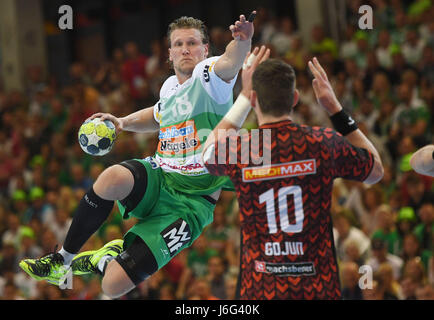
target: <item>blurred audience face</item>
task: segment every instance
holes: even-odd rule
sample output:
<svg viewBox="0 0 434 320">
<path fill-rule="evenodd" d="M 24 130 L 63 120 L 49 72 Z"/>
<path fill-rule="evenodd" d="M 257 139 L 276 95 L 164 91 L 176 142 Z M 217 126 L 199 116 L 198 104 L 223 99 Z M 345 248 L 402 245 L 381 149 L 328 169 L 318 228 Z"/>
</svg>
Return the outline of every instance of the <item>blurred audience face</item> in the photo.
<svg viewBox="0 0 434 320">
<path fill-rule="evenodd" d="M 130 42 L 125 45 L 125 54 L 127 57 L 127 58 L 132 60 L 136 59 L 139 55 L 139 50 L 136 43 L 132 42 Z"/>
<path fill-rule="evenodd" d="M 234 277 L 230 277 L 226 279 L 225 284 L 225 289 L 227 300 L 235 300 L 236 298 L 237 279 Z"/>
<path fill-rule="evenodd" d="M 6 284 L 3 290 L 3 300 L 16 300 L 19 298 L 18 294 L 18 290 L 16 286 L 12 283 L 7 283 L 9 284 Z"/>
<path fill-rule="evenodd" d="M 107 227 L 106 234 L 106 241 L 109 242 L 116 239 L 121 239 L 122 237 L 122 233 L 119 227 L 114 225 Z"/>
<path fill-rule="evenodd" d="M 60 288 L 56 286 L 51 285 L 46 288 L 47 300 L 59 300 L 63 299 Z"/>
<path fill-rule="evenodd" d="M 390 85 L 389 79 L 388 79 L 386 74 L 384 73 L 376 73 L 374 76 L 372 88 L 375 92 L 382 93 L 386 92 Z"/>
<path fill-rule="evenodd" d="M 344 262 L 342 266 L 342 283 L 344 288 L 351 288 L 349 289 L 355 288 L 358 284 L 360 276 L 358 272 L 358 268 L 359 269 L 357 264 L 353 262 Z"/>
<path fill-rule="evenodd" d="M 415 147 L 413 139 L 409 136 L 405 136 L 401 141 L 401 142 L 398 147 L 398 151 L 401 156 L 404 155 L 408 154 L 414 151 L 415 149 Z"/>
<path fill-rule="evenodd" d="M 416 257 L 409 260 L 405 263 L 403 273 L 404 277 L 409 276 L 413 278 L 417 283 L 421 283 L 425 277 L 425 272 L 424 267 L 419 257 Z"/>
<path fill-rule="evenodd" d="M 225 226 L 226 224 L 226 214 L 223 207 L 224 206 L 218 205 L 215 207 L 214 214 L 213 226 Z"/>
<path fill-rule="evenodd" d="M 338 215 L 334 220 L 334 225 L 339 234 L 339 237 L 344 239 L 345 238 L 348 236 L 351 226 L 351 225 L 349 221 L 346 217 L 342 215 Z"/>
<path fill-rule="evenodd" d="M 354 241 L 350 241 L 347 245 L 346 243 L 345 253 L 347 257 L 348 261 L 357 262 L 360 260 L 360 252 L 358 244 Z"/>
<path fill-rule="evenodd" d="M 375 258 L 380 262 L 385 262 L 386 260 L 387 253 L 387 249 L 385 245 L 381 248 L 372 248 L 372 253 Z"/>
<path fill-rule="evenodd" d="M 207 249 L 207 238 L 203 235 L 201 235 L 194 241 L 192 247 L 196 250 L 202 253 Z"/>
<path fill-rule="evenodd" d="M 419 253 L 420 244 L 417 238 L 414 234 L 408 234 L 404 237 L 403 242 L 403 251 L 404 255 L 410 258 L 416 257 Z"/>
<path fill-rule="evenodd" d="M 79 183 L 85 178 L 85 175 L 83 167 L 81 164 L 73 164 L 70 169 L 72 180 L 73 178 L 74 182 Z"/>
<path fill-rule="evenodd" d="M 207 300 L 210 296 L 211 294 L 209 282 L 204 279 L 198 279 L 194 282 L 194 286 L 193 295 L 200 297 L 201 300 Z"/>
<path fill-rule="evenodd" d="M 434 221 L 434 205 L 431 203 L 424 203 L 419 210 L 419 216 L 422 222 L 426 225 L 431 225 Z"/>
<path fill-rule="evenodd" d="M 426 284 L 416 289 L 415 293 L 417 300 L 434 300 L 434 290 L 433 286 L 429 284 Z"/>
<path fill-rule="evenodd" d="M 410 103 L 412 96 L 411 88 L 410 88 L 408 84 L 404 83 L 403 83 L 399 86 L 398 91 L 398 96 L 401 101 L 408 105 Z"/>
<path fill-rule="evenodd" d="M 390 36 L 388 31 L 387 30 L 383 30 L 379 33 L 378 40 L 378 45 L 383 48 L 387 48 L 389 46 L 390 42 Z"/>
<path fill-rule="evenodd" d="M 210 257 L 208 261 L 208 271 L 211 276 L 213 279 L 221 277 L 224 274 L 225 270 L 223 261 L 221 257 L 217 256 L 212 256 L 214 257 Z"/>
<path fill-rule="evenodd" d="M 363 289 L 362 292 L 363 300 L 380 300 L 382 299 L 382 295 L 377 281 L 374 280 L 372 284 L 372 288 L 371 289 L 369 288 Z"/>
<path fill-rule="evenodd" d="M 381 281 L 380 282 L 382 283 L 383 287 L 387 289 L 388 288 L 390 287 L 394 279 L 393 270 L 390 264 L 388 263 L 382 263 L 379 268 L 378 272 L 378 276 Z"/>
<path fill-rule="evenodd" d="M 316 43 L 320 43 L 325 37 L 323 27 L 319 25 L 317 25 L 312 28 L 312 34 L 311 32 L 312 38 L 312 40 Z"/>
<path fill-rule="evenodd" d="M 17 232 L 20 225 L 20 222 L 18 216 L 14 215 L 15 214 L 10 214 L 8 217 L 8 229 L 14 232 Z"/>
<path fill-rule="evenodd" d="M 369 187 L 371 188 L 366 189 L 363 194 L 363 202 L 366 208 L 370 211 L 376 209 L 382 202 L 382 197 L 381 190 L 378 189 L 374 187 Z"/>
<path fill-rule="evenodd" d="M 91 167 L 90 172 L 90 176 L 93 181 L 97 181 L 96 180 L 101 173 L 103 172 L 104 168 L 104 166 L 100 164 L 93 164 Z"/>
<path fill-rule="evenodd" d="M 168 284 L 161 286 L 159 298 L 161 300 L 174 300 L 175 298 L 174 291 L 173 287 L 169 284 Z"/>
<path fill-rule="evenodd" d="M 381 205 L 377 211 L 377 227 L 383 230 L 387 230 L 390 231 L 390 230 L 394 225 L 394 216 L 391 209 L 388 205 Z"/>
<path fill-rule="evenodd" d="M 417 287 L 417 283 L 410 277 L 404 277 L 401 281 L 400 283 L 403 295 L 405 299 L 410 299 L 415 297 L 415 292 Z"/>
</svg>

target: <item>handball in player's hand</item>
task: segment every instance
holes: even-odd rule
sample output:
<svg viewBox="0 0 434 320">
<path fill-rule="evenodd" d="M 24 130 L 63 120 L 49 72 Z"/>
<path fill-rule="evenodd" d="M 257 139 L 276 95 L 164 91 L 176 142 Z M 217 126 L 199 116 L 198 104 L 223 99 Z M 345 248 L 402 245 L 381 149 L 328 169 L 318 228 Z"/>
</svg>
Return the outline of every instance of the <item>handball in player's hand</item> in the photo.
<svg viewBox="0 0 434 320">
<path fill-rule="evenodd" d="M 108 120 L 102 120 L 99 118 L 95 118 L 86 120 L 81 126 L 78 133 L 78 138 L 80 146 L 83 150 L 85 152 L 91 155 L 98 156 L 102 156 L 107 154 L 112 148 L 114 144 L 116 137 L 116 130 L 115 126 L 112 121 Z"/>
</svg>

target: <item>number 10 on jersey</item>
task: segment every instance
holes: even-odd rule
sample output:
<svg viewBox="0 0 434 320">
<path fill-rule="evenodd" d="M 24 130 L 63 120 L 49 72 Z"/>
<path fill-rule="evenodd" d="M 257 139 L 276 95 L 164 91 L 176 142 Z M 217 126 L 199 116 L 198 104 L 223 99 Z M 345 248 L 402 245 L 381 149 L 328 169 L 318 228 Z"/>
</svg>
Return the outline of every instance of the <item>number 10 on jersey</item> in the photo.
<svg viewBox="0 0 434 320">
<path fill-rule="evenodd" d="M 280 220 L 280 227 L 283 232 L 290 233 L 297 233 L 301 232 L 303 228 L 304 214 L 302 198 L 302 189 L 298 186 L 290 186 L 288 187 L 283 187 L 278 190 L 278 208 Z M 276 214 L 274 196 L 274 189 L 272 188 L 259 196 L 260 203 L 266 203 L 266 207 L 267 221 L 269 229 L 269 233 L 273 234 L 278 232 L 278 227 L 276 221 Z M 291 194 L 294 198 L 295 224 L 290 224 L 289 221 L 287 197 Z"/>
</svg>

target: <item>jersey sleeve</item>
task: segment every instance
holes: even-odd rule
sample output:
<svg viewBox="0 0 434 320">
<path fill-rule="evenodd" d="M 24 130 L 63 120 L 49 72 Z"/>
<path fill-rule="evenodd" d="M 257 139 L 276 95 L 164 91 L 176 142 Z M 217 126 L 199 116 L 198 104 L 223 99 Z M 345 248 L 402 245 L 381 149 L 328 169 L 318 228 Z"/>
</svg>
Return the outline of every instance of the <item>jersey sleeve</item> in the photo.
<svg viewBox="0 0 434 320">
<path fill-rule="evenodd" d="M 162 98 L 166 97 L 178 82 L 177 81 L 175 74 L 167 79 L 166 80 L 161 87 L 159 95 L 160 95 L 160 99 L 154 106 L 153 112 L 154 116 L 154 119 L 158 122 L 156 123 L 160 123 L 160 117 L 159 113 L 161 108 L 161 104 Z"/>
<path fill-rule="evenodd" d="M 237 75 L 229 82 L 222 80 L 215 72 L 215 64 L 221 56 L 218 56 L 206 59 L 198 64 L 194 69 L 192 77 L 200 79 L 201 83 L 203 87 L 211 98 L 218 104 L 224 104 L 228 102 L 232 97 L 232 91 L 234 86 L 237 79 Z"/>
<path fill-rule="evenodd" d="M 157 123 L 160 123 L 160 113 L 159 115 L 161 103 L 159 100 L 154 106 L 153 108 L 153 112 L 154 118 Z"/>
<path fill-rule="evenodd" d="M 374 164 L 374 155 L 365 149 L 357 147 L 348 142 L 342 135 L 334 131 L 330 130 L 333 134 L 332 139 L 332 156 L 334 167 L 335 177 L 340 177 L 346 179 L 358 181 L 362 182 L 367 179 L 373 168 Z"/>
</svg>

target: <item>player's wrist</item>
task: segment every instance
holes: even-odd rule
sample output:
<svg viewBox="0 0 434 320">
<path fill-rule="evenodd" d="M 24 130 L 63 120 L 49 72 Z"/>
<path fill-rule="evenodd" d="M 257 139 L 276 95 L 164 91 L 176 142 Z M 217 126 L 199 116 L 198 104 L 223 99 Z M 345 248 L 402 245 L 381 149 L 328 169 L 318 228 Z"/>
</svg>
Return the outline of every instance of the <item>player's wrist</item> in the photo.
<svg viewBox="0 0 434 320">
<path fill-rule="evenodd" d="M 331 97 L 331 98 L 327 100 L 321 104 L 322 106 L 327 112 L 329 116 L 330 117 L 342 111 L 343 109 L 342 105 L 339 102 L 336 98 L 337 97 Z"/>
<path fill-rule="evenodd" d="M 236 100 L 231 108 L 225 116 L 224 119 L 225 119 L 231 123 L 237 128 L 241 128 L 251 110 L 250 101 L 248 97 L 243 93 L 241 93 Z"/>
<path fill-rule="evenodd" d="M 338 113 L 342 111 L 344 109 L 340 106 L 332 106 L 334 107 L 329 107 L 327 110 L 327 111 L 329 115 L 329 117 L 331 117 Z"/>
<path fill-rule="evenodd" d="M 235 37 L 234 36 L 234 41 L 236 41 L 236 42 L 248 45 L 251 45 L 252 41 L 252 37 L 249 37 L 245 39 L 243 39 L 239 36 Z"/>
<path fill-rule="evenodd" d="M 250 99 L 250 90 L 242 89 L 239 95 L 242 95 L 248 99 Z"/>
<path fill-rule="evenodd" d="M 330 119 L 336 131 L 340 133 L 344 136 L 345 136 L 358 129 L 357 123 L 356 122 L 350 115 L 346 113 L 344 109 L 341 108 L 341 110 L 337 112 L 330 116 Z"/>
</svg>

